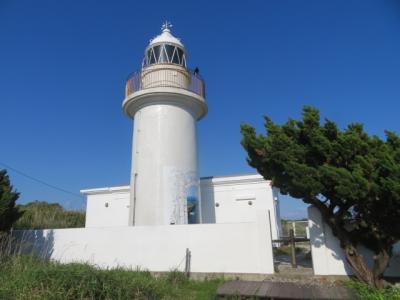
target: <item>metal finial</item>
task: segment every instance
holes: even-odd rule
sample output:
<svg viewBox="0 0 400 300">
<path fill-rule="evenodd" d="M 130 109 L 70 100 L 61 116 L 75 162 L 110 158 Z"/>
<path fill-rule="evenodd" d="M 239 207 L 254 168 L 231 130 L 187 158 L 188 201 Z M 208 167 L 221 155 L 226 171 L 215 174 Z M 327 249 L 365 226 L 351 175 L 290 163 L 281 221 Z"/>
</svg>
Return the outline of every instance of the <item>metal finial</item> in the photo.
<svg viewBox="0 0 400 300">
<path fill-rule="evenodd" d="M 170 28 L 172 28 L 172 24 L 168 21 L 165 21 L 162 26 L 161 29 L 163 32 L 166 31 L 170 31 Z"/>
</svg>

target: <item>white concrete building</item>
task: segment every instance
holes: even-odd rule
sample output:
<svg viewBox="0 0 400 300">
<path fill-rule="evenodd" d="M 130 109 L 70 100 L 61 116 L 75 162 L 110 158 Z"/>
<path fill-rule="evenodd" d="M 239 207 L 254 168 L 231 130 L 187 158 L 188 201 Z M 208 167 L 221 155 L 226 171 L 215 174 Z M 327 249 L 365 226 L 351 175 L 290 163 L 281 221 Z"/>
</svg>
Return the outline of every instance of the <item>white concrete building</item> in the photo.
<svg viewBox="0 0 400 300">
<path fill-rule="evenodd" d="M 272 238 L 275 239 L 279 237 L 281 228 L 280 224 L 279 203 L 278 190 L 270 186 L 269 182 L 264 180 L 260 175 L 254 174 L 242 175 L 219 177 L 205 177 L 200 179 L 200 193 L 201 197 L 200 214 L 200 221 L 194 220 L 191 222 L 189 212 L 189 223 L 202 223 L 210 224 L 215 223 L 237 223 L 254 222 L 256 219 L 256 211 L 263 211 L 271 221 L 271 226 Z M 129 222 L 130 200 L 130 186 L 124 186 L 100 188 L 83 190 L 81 192 L 87 196 L 86 223 L 86 228 L 102 227 L 128 226 Z"/>
<path fill-rule="evenodd" d="M 163 25 L 161 34 L 151 40 L 145 51 L 141 70 L 130 76 L 126 83 L 125 99 L 123 101 L 123 112 L 134 121 L 131 180 L 130 185 L 106 188 L 87 189 L 80 191 L 87 196 L 86 227 L 135 226 L 173 225 L 208 223 L 229 223 L 252 222 L 256 219 L 256 211 L 262 211 L 269 219 L 273 238 L 278 238 L 280 234 L 280 221 L 278 191 L 274 189 L 259 175 L 241 175 L 221 177 L 207 177 L 199 179 L 198 170 L 196 122 L 207 114 L 207 105 L 205 99 L 205 85 L 197 70 L 192 71 L 187 68 L 187 52 L 181 41 L 170 33 L 170 24 Z"/>
</svg>

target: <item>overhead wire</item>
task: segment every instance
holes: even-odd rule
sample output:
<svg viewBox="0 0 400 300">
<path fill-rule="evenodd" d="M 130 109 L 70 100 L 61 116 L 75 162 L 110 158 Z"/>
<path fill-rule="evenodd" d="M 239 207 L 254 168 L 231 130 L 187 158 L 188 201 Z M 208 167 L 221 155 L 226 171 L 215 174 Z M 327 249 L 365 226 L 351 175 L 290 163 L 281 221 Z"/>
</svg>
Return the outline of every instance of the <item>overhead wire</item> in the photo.
<svg viewBox="0 0 400 300">
<path fill-rule="evenodd" d="M 36 182 L 56 190 L 69 194 L 73 196 L 81 198 L 81 199 L 84 198 L 82 195 L 69 191 L 65 189 L 46 182 L 42 180 L 25 173 L 5 163 L 0 161 L 0 165 L 1 165 L 8 169 L 13 171 L 18 174 Z"/>
</svg>

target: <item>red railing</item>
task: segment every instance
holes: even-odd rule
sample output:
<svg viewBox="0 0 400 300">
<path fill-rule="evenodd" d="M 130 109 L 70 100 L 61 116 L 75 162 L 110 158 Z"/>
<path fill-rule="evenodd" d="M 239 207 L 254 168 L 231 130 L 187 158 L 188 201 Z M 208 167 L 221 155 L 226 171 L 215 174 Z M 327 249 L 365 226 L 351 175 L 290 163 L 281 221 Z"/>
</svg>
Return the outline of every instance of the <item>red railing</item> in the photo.
<svg viewBox="0 0 400 300">
<path fill-rule="evenodd" d="M 186 70 L 184 75 L 188 77 L 188 82 L 187 87 L 178 87 L 190 91 L 205 98 L 205 85 L 204 81 L 199 74 L 195 73 L 190 70 Z M 135 92 L 149 88 L 150 86 L 143 84 L 143 79 L 142 72 L 146 72 L 141 70 L 130 74 L 126 82 L 125 89 L 125 95 L 126 97 L 130 95 Z M 177 88 L 176 82 L 172 82 L 160 72 L 161 77 L 157 79 L 151 87 L 173 87 Z"/>
</svg>

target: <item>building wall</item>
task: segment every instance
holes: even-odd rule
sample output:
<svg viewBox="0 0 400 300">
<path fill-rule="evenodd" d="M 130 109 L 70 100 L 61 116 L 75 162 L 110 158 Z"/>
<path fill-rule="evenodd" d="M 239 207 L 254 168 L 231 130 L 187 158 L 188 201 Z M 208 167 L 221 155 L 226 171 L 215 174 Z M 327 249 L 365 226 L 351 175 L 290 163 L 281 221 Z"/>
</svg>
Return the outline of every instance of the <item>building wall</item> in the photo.
<svg viewBox="0 0 400 300">
<path fill-rule="evenodd" d="M 200 181 L 201 205 L 201 215 L 202 223 L 228 223 L 251 222 L 256 220 L 256 211 L 261 211 L 271 218 L 272 236 L 274 240 L 280 236 L 281 228 L 279 210 L 279 191 L 271 187 L 268 181 L 266 181 L 258 174 L 247 175 L 203 178 Z M 81 191 L 87 195 L 86 227 L 94 227 L 121 226 L 128 225 L 129 213 L 129 186 L 121 186 L 123 187 L 105 188 Z"/>
<path fill-rule="evenodd" d="M 280 221 L 278 192 L 271 187 L 270 183 L 257 174 L 247 175 L 223 177 L 216 177 L 202 178 L 201 183 L 202 217 L 203 223 L 221 223 L 244 222 L 250 222 L 255 220 L 256 212 L 260 211 L 270 215 L 271 220 L 272 234 L 274 239 L 279 238 L 281 229 Z"/>
<path fill-rule="evenodd" d="M 353 275 L 351 269 L 347 263 L 343 249 L 340 246 L 339 240 L 333 235 L 331 230 L 327 224 L 322 221 L 321 215 L 315 207 L 309 207 L 308 211 L 312 257 L 313 267 L 315 275 Z M 391 259 L 389 267 L 385 273 L 386 276 L 400 277 L 400 242 L 395 247 L 392 259 Z M 373 254 L 366 249 L 362 249 L 361 251 L 368 260 L 370 265 L 372 265 L 372 260 Z"/>
<path fill-rule="evenodd" d="M 87 228 L 21 231 L 14 233 L 24 240 L 24 245 L 31 245 L 24 248 L 26 252 L 35 252 L 42 256 L 65 263 L 76 262 L 86 262 L 104 268 L 113 268 L 117 267 L 132 268 L 138 267 L 152 271 L 170 271 L 176 269 L 183 271 L 185 266 L 185 255 L 187 247 L 191 252 L 191 272 L 241 273 L 272 274 L 274 270 L 269 223 L 265 214 L 258 214 L 256 222 L 246 223 L 224 224 L 210 224 L 146 226 L 132 226 L 97 228 Z"/>
<path fill-rule="evenodd" d="M 122 226 L 128 226 L 129 216 L 130 199 L 129 186 L 124 187 L 103 189 L 97 191 L 87 192 L 86 222 L 85 227 L 99 227 Z"/>
</svg>

